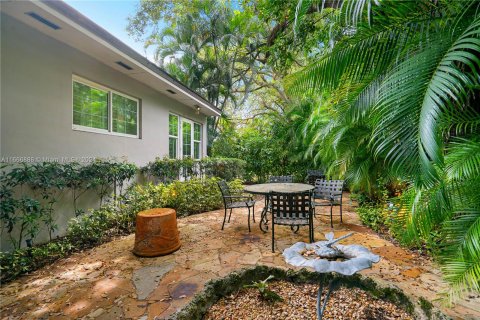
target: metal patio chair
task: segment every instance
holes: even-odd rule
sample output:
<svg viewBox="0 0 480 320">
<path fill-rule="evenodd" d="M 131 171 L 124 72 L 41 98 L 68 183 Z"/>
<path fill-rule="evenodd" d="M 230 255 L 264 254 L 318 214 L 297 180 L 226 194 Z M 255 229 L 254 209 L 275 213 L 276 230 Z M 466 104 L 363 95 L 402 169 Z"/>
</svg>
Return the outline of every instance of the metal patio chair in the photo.
<svg viewBox="0 0 480 320">
<path fill-rule="evenodd" d="M 227 210 L 230 209 L 230 213 L 229 215 L 228 222 L 230 222 L 231 215 L 234 208 L 248 208 L 248 226 L 249 232 L 251 231 L 250 224 L 250 208 L 252 208 L 253 216 L 253 221 L 255 224 L 255 200 L 250 196 L 239 194 L 232 194 L 228 185 L 223 179 L 217 183 L 220 189 L 224 203 L 225 212 L 221 230 L 223 230 L 226 219 L 227 214 Z"/>
<path fill-rule="evenodd" d="M 270 176 L 268 182 L 271 183 L 292 183 L 293 181 L 293 176 L 291 175 L 288 175 L 284 176 Z"/>
<path fill-rule="evenodd" d="M 308 171 L 307 169 L 307 175 L 305 179 L 306 183 L 307 183 L 314 186 L 317 179 L 325 179 L 325 175 L 323 170 L 313 170 L 309 169 Z"/>
<path fill-rule="evenodd" d="M 270 176 L 268 180 L 269 183 L 293 183 L 293 175 L 287 175 L 283 176 Z M 267 211 L 271 211 L 270 204 L 268 200 L 268 196 L 266 196 L 265 199 L 265 204 L 267 208 Z M 266 221 L 268 222 L 268 217 L 266 217 Z"/>
<path fill-rule="evenodd" d="M 284 193 L 270 192 L 270 198 L 272 217 L 271 221 L 272 233 L 272 253 L 274 250 L 275 224 L 280 225 L 286 225 L 292 228 L 302 226 L 309 226 L 309 241 L 314 243 L 313 216 L 314 209 L 312 199 L 312 191 L 296 193 Z"/>
<path fill-rule="evenodd" d="M 315 181 L 314 198 L 314 206 L 330 206 L 330 219 L 332 229 L 333 227 L 333 206 L 340 206 L 340 222 L 343 222 L 342 217 L 342 210 L 343 190 L 344 180 L 332 180 L 318 179 Z"/>
</svg>

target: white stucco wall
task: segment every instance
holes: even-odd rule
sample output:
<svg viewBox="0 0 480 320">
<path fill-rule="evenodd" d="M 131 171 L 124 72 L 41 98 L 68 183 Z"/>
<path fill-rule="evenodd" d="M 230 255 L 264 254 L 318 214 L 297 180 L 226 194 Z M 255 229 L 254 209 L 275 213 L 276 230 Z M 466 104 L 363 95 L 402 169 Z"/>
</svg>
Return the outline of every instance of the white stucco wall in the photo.
<svg viewBox="0 0 480 320">
<path fill-rule="evenodd" d="M 46 35 L 2 13 L 1 18 L 1 46 L 0 157 L 10 162 L 23 158 L 45 160 L 74 158 L 78 160 L 100 157 L 105 158 L 113 157 L 126 160 L 141 166 L 157 157 L 168 155 L 168 116 L 170 112 L 203 124 L 202 156 L 206 156 L 206 115 L 197 115 L 194 110 L 111 68 L 89 56 Z M 72 130 L 72 78 L 73 74 L 140 99 L 140 138 L 134 138 Z M 68 222 L 74 215 L 70 199 L 71 195 L 67 192 L 55 207 L 56 221 L 59 227 L 53 236 L 61 236 L 65 233 Z M 98 198 L 92 194 L 81 198 L 80 207 L 84 209 L 98 207 Z M 11 248 L 6 234 L 1 234 L 1 250 L 7 250 Z M 36 244 L 49 240 L 45 227 L 36 239 Z"/>
<path fill-rule="evenodd" d="M 85 54 L 45 35 L 29 27 L 2 13 L 1 20 L 1 152 L 2 158 L 19 157 L 45 158 L 122 157 L 141 166 L 159 156 L 168 155 L 168 113 L 172 112 L 202 124 L 205 138 L 206 117 L 195 113 L 192 109 L 105 65 Z M 140 139 L 72 130 L 72 78 L 73 74 L 140 99 Z M 206 138 L 203 142 L 203 155 L 206 155 Z"/>
</svg>

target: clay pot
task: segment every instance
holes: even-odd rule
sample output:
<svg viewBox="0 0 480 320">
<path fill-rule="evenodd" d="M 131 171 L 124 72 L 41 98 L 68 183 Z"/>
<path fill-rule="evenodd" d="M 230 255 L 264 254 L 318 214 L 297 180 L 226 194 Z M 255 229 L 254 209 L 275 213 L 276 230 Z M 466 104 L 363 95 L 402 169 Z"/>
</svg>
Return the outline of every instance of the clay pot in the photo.
<svg viewBox="0 0 480 320">
<path fill-rule="evenodd" d="M 136 219 L 135 245 L 134 246 L 133 253 L 139 256 L 144 256 L 149 257 L 169 254 L 179 249 L 181 245 L 179 237 L 179 233 L 177 228 L 176 213 L 175 209 L 165 208 L 153 208 L 155 209 L 146 210 L 138 213 Z"/>
</svg>

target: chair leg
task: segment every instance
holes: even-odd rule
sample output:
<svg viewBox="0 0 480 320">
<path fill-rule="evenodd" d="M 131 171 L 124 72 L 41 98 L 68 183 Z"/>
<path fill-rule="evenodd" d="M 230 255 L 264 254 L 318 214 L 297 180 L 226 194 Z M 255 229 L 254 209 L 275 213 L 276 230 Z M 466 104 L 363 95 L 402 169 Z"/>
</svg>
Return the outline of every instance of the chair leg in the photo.
<svg viewBox="0 0 480 320">
<path fill-rule="evenodd" d="M 314 241 L 314 231 L 313 218 L 311 215 L 310 220 L 309 230 L 310 232 L 310 243 L 313 243 Z"/>
<path fill-rule="evenodd" d="M 253 221 L 255 224 L 255 205 L 253 205 Z"/>
<path fill-rule="evenodd" d="M 272 215 L 272 253 L 275 252 L 274 249 L 274 219 Z"/>
<path fill-rule="evenodd" d="M 231 207 L 230 212 L 228 220 L 228 223 L 230 223 L 230 220 L 233 208 L 232 209 Z"/>
<path fill-rule="evenodd" d="M 314 227 L 312 222 L 311 233 L 312 240 L 311 238 L 311 243 L 315 242 L 314 237 Z"/>
<path fill-rule="evenodd" d="M 315 242 L 315 229 L 313 229 L 313 219 L 315 216 L 315 207 L 313 207 L 313 215 L 310 216 L 310 224 L 312 229 L 311 230 L 312 238 L 310 242 L 310 243 Z"/>
<path fill-rule="evenodd" d="M 250 223 L 250 207 L 248 207 L 248 226 L 249 232 L 251 232 Z"/>
<path fill-rule="evenodd" d="M 340 204 L 340 222 L 343 223 L 342 214 L 342 204 Z"/>
<path fill-rule="evenodd" d="M 333 205 L 331 205 L 330 210 L 330 216 L 331 224 L 331 228 L 333 228 Z"/>
<path fill-rule="evenodd" d="M 223 221 L 221 230 L 225 229 L 224 228 L 224 225 L 226 220 L 227 212 L 227 208 L 225 208 L 224 218 Z"/>
</svg>

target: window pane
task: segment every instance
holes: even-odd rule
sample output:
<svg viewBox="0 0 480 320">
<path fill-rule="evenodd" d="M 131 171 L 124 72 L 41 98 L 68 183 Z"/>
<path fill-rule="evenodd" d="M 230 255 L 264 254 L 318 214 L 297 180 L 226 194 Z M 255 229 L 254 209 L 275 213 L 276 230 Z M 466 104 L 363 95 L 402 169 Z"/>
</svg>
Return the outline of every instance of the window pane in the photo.
<svg viewBox="0 0 480 320">
<path fill-rule="evenodd" d="M 135 135 L 137 135 L 137 101 L 128 98 L 114 93 L 112 93 L 112 131 L 114 132 Z"/>
<path fill-rule="evenodd" d="M 182 124 L 182 128 L 183 148 L 183 156 L 186 157 L 191 157 L 191 130 L 192 132 L 191 124 L 187 122 L 183 122 Z"/>
<path fill-rule="evenodd" d="M 178 117 L 170 114 L 169 117 L 169 135 L 174 136 L 178 136 Z"/>
<path fill-rule="evenodd" d="M 200 159 L 200 142 L 194 142 L 194 159 Z"/>
<path fill-rule="evenodd" d="M 108 130 L 108 92 L 88 86 L 84 84 L 73 81 L 73 123 L 76 125 Z"/>
<path fill-rule="evenodd" d="M 169 158 L 173 159 L 176 158 L 177 158 L 177 138 L 174 138 L 170 137 L 169 140 Z"/>
<path fill-rule="evenodd" d="M 194 140 L 196 141 L 200 141 L 201 139 L 201 126 L 199 124 L 195 123 L 194 126 Z"/>
</svg>

